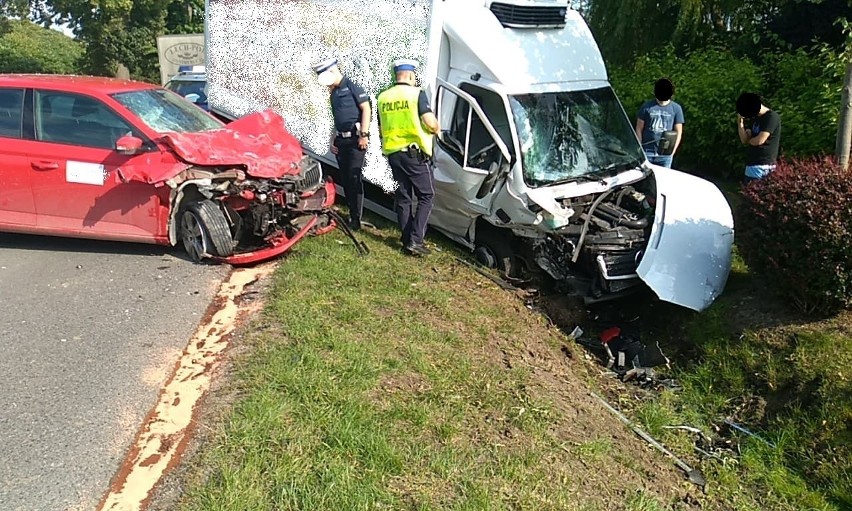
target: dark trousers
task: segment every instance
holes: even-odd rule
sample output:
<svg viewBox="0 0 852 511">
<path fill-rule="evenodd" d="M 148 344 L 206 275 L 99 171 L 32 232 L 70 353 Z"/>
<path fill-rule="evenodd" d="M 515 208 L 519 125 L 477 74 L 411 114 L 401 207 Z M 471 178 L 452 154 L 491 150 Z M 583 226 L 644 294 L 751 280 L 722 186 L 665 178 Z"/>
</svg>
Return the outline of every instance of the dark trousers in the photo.
<svg viewBox="0 0 852 511">
<path fill-rule="evenodd" d="M 408 155 L 405 150 L 388 155 L 388 161 L 394 178 L 399 184 L 395 193 L 395 208 L 402 235 L 403 246 L 422 244 L 424 239 L 427 227 L 427 222 L 433 206 L 434 188 L 434 179 L 431 166 L 431 161 L 418 156 L 413 157 Z M 417 200 L 416 214 L 414 210 L 414 203 L 415 195 Z"/>
<path fill-rule="evenodd" d="M 362 176 L 366 150 L 361 150 L 358 146 L 358 137 L 344 138 L 338 136 L 334 142 L 338 149 L 337 160 L 343 187 L 350 213 L 350 222 L 353 227 L 359 227 L 363 212 L 364 190 Z"/>
</svg>

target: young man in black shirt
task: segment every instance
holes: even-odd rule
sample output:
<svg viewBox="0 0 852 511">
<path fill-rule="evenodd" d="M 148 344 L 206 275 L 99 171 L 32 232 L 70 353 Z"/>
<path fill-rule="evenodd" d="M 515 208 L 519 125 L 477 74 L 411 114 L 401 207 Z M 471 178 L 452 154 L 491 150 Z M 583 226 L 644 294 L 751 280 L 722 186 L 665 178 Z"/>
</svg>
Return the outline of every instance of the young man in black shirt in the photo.
<svg viewBox="0 0 852 511">
<path fill-rule="evenodd" d="M 744 92 L 738 98 L 736 104 L 738 115 L 738 133 L 741 142 L 747 146 L 745 175 L 744 184 L 764 177 L 775 170 L 780 146 L 781 122 L 779 114 L 764 105 L 759 95 L 752 93 Z M 753 119 L 752 123 L 749 128 L 745 128 L 745 119 Z"/>
<path fill-rule="evenodd" d="M 369 125 L 371 117 L 371 107 L 369 97 L 362 87 L 342 74 L 338 67 L 336 59 L 330 59 L 313 67 L 319 83 L 329 87 L 331 104 L 335 127 L 335 132 L 330 139 L 330 150 L 336 157 L 350 213 L 349 225 L 352 230 L 360 230 L 364 197 L 363 176 L 363 169 L 369 138 Z"/>
</svg>

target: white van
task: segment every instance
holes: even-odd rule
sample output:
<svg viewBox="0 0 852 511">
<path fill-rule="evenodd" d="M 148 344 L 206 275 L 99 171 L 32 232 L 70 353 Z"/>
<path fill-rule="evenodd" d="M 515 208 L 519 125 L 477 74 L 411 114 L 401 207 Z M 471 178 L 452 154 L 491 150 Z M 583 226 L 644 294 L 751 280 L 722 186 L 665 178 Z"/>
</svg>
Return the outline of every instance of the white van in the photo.
<svg viewBox="0 0 852 511">
<path fill-rule="evenodd" d="M 337 163 L 327 147 L 331 127 L 326 90 L 317 84 L 309 64 L 328 56 L 340 56 L 344 72 L 359 80 L 373 96 L 390 83 L 390 63 L 397 58 L 418 58 L 425 66 L 422 79 L 442 128 L 434 150 L 436 194 L 430 225 L 473 251 L 481 262 L 511 274 L 524 269 L 543 271 L 589 301 L 611 299 L 647 286 L 661 299 L 701 312 L 723 291 L 729 273 L 734 232 L 730 206 L 714 184 L 689 174 L 649 164 L 627 116 L 610 84 L 603 59 L 585 20 L 563 0 L 319 0 L 282 4 L 280 12 L 268 13 L 269 2 L 208 0 L 206 39 L 210 110 L 235 116 L 268 106 L 281 110 L 291 130 L 314 157 L 333 167 Z M 260 36 L 276 43 L 276 69 L 244 69 L 246 77 L 280 76 L 274 87 L 255 83 L 239 90 L 240 63 L 234 63 L 234 49 L 258 47 Z M 395 219 L 386 199 L 393 187 L 390 171 L 376 147 L 364 175 L 382 189 L 384 196 L 367 202 L 367 207 Z M 249 50 L 247 61 L 260 57 Z"/>
</svg>

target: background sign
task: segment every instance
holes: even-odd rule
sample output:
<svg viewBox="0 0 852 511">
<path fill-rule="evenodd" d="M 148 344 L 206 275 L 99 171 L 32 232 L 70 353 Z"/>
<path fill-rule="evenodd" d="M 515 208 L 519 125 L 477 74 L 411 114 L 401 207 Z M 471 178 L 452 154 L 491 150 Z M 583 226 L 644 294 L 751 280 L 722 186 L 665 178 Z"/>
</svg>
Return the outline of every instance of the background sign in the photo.
<svg viewBox="0 0 852 511">
<path fill-rule="evenodd" d="M 204 34 L 161 35 L 157 39 L 157 44 L 162 86 L 178 71 L 180 65 L 205 65 L 205 47 Z"/>
</svg>

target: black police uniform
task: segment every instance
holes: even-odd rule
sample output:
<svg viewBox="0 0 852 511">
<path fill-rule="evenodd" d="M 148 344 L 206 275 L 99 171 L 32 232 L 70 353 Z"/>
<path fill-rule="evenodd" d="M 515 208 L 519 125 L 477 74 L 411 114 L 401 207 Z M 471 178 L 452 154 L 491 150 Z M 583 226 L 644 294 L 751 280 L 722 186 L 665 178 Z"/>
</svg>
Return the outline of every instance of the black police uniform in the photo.
<svg viewBox="0 0 852 511">
<path fill-rule="evenodd" d="M 354 229 L 359 229 L 363 211 L 364 188 L 362 178 L 366 150 L 359 149 L 359 128 L 356 123 L 360 124 L 361 112 L 359 105 L 370 100 L 369 97 L 362 87 L 343 76 L 339 85 L 332 90 L 330 100 L 337 134 L 334 143 L 338 150 L 336 157 L 340 171 L 343 186 L 350 212 L 350 226 Z"/>
</svg>

